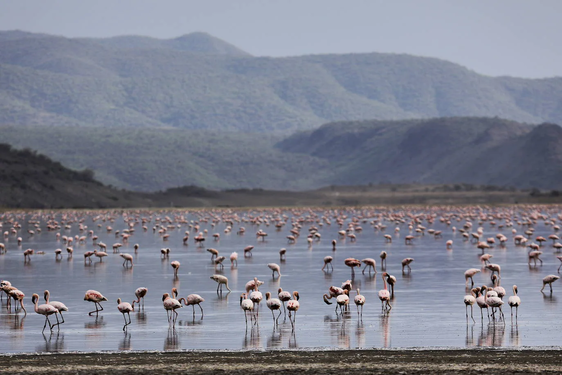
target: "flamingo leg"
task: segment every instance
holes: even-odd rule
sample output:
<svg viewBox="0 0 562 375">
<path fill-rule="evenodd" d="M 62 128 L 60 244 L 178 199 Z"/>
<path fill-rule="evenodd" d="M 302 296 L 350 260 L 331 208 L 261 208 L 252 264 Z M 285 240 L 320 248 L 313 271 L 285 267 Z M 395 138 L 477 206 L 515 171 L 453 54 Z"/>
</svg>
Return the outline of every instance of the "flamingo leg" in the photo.
<svg viewBox="0 0 562 375">
<path fill-rule="evenodd" d="M 471 310 L 471 317 L 473 321 L 474 323 L 475 321 L 473 317 L 473 306 L 472 305 L 470 306 Z"/>
<path fill-rule="evenodd" d="M 276 326 L 278 324 L 278 320 L 281 315 L 281 310 L 279 310 L 279 313 L 276 319 L 275 320 L 275 321 Z"/>
</svg>

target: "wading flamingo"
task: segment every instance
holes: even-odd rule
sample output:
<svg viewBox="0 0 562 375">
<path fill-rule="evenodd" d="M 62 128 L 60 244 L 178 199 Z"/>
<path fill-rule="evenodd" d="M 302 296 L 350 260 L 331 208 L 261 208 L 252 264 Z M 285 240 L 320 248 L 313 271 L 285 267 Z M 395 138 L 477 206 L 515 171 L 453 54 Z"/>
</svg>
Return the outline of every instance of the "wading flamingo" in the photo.
<svg viewBox="0 0 562 375">
<path fill-rule="evenodd" d="M 38 301 L 39 297 L 38 294 L 33 294 L 32 297 L 32 303 L 34 304 L 35 312 L 41 315 L 45 316 L 45 323 L 42 332 L 43 332 L 48 322 L 51 331 L 52 331 L 53 325 L 50 323 L 49 316 L 57 313 L 57 309 L 54 306 L 47 304 L 38 305 Z"/>
<path fill-rule="evenodd" d="M 123 327 L 123 331 L 125 331 L 127 326 L 131 323 L 130 312 L 135 310 L 134 309 L 134 308 L 130 303 L 126 302 L 121 302 L 121 298 L 118 298 L 117 301 L 118 307 L 117 305 L 118 310 L 122 313 L 124 318 L 125 324 Z M 125 316 L 126 313 L 129 318 L 129 319 L 128 323 L 127 320 Z"/>
<path fill-rule="evenodd" d="M 84 300 L 87 301 L 92 302 L 95 304 L 96 310 L 89 312 L 90 317 L 95 312 L 97 316 L 99 311 L 103 311 L 103 307 L 101 306 L 100 302 L 105 301 L 107 301 L 107 298 L 106 298 L 99 292 L 95 290 L 87 290 L 85 294 Z M 99 305 L 99 310 L 98 308 Z"/>
</svg>

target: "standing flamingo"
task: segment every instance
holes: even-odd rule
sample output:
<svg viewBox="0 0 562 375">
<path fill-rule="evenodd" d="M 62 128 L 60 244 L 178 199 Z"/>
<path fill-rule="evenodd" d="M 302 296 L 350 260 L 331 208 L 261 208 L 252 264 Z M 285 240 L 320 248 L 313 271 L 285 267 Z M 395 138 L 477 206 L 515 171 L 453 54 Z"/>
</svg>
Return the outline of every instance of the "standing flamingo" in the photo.
<svg viewBox="0 0 562 375">
<path fill-rule="evenodd" d="M 137 303 L 140 307 L 141 298 L 142 300 L 142 307 L 144 310 L 144 297 L 146 296 L 148 289 L 145 287 L 140 287 L 135 290 L 135 295 L 137 298 L 137 300 L 133 301 L 132 306 L 134 310 L 134 304 Z"/>
<path fill-rule="evenodd" d="M 123 253 L 119 255 L 124 259 L 123 266 L 124 268 L 128 264 L 131 266 L 129 267 L 133 267 L 133 256 L 127 253 Z"/>
<path fill-rule="evenodd" d="M 384 313 L 388 313 L 393 308 L 390 304 L 390 294 L 387 288 L 387 284 L 385 276 L 384 277 L 384 273 L 382 277 L 383 278 L 383 282 L 384 288 L 378 292 L 379 299 L 381 300 L 381 308 L 383 312 Z"/>
<path fill-rule="evenodd" d="M 358 316 L 360 315 L 362 319 L 362 317 L 363 307 L 365 303 L 366 300 L 364 296 L 360 294 L 360 290 L 358 287 L 356 290 L 357 294 L 354 298 L 354 303 L 356 304 Z M 361 312 L 358 311 L 361 310 Z"/>
<path fill-rule="evenodd" d="M 254 286 L 255 284 L 254 290 L 249 296 L 250 300 L 254 303 L 254 309 L 256 313 L 256 316 L 259 317 L 259 305 L 262 301 L 263 297 L 262 293 L 258 290 L 259 285 L 257 277 L 255 278 L 254 279 Z M 257 304 L 257 309 L 256 307 Z"/>
<path fill-rule="evenodd" d="M 220 293 L 222 293 L 222 286 L 225 285 L 228 291 L 231 292 L 231 291 L 228 286 L 228 279 L 226 276 L 220 275 L 212 275 L 210 278 L 214 280 L 214 281 L 218 283 L 217 288 L 217 295 L 219 292 L 219 287 L 220 289 Z"/>
<path fill-rule="evenodd" d="M 511 319 L 513 319 L 513 307 L 517 308 L 516 309 L 516 320 L 517 322 L 518 312 L 518 307 L 519 307 L 521 303 L 521 299 L 520 298 L 517 294 L 517 286 L 513 284 L 513 296 L 510 296 L 508 300 L 508 305 L 510 306 L 511 312 Z"/>
<path fill-rule="evenodd" d="M 107 301 L 107 298 L 106 298 L 99 292 L 95 290 L 88 290 L 85 294 L 84 300 L 87 301 L 94 302 L 96 309 L 97 310 L 89 312 L 90 317 L 95 312 L 97 316 L 99 311 L 103 311 L 103 307 L 101 306 L 100 302 L 105 301 Z M 99 310 L 98 308 L 99 305 Z"/>
<path fill-rule="evenodd" d="M 180 267 L 180 262 L 176 260 L 175 260 L 170 263 L 170 264 L 174 270 L 174 277 L 177 277 L 178 275 L 178 271 Z"/>
<path fill-rule="evenodd" d="M 278 290 L 278 297 L 281 302 L 282 302 L 283 306 L 284 313 L 286 316 L 286 310 L 285 303 L 289 301 L 291 299 L 291 295 L 290 292 L 286 291 L 282 291 L 284 290 L 280 287 Z"/>
<path fill-rule="evenodd" d="M 246 328 L 247 326 L 247 314 L 248 312 L 252 312 L 254 308 L 254 304 L 248 297 L 248 293 L 242 293 L 240 297 L 240 304 L 241 308 L 244 312 L 246 324 Z M 251 320 L 253 319 L 253 315 L 251 313 L 250 316 Z"/>
<path fill-rule="evenodd" d="M 271 294 L 270 292 L 266 292 L 266 303 L 267 307 L 271 310 L 273 319 L 275 325 L 278 324 L 278 320 L 281 314 L 281 310 L 280 309 L 282 304 L 280 300 L 277 298 L 271 298 Z M 275 309 L 276 310 L 280 311 L 276 319 L 274 313 Z"/>
<path fill-rule="evenodd" d="M 561 277 L 554 275 L 549 275 L 545 277 L 544 277 L 542 281 L 543 283 L 543 288 L 542 286 L 541 291 L 542 293 L 544 288 L 548 283 L 550 287 L 550 291 L 552 294 L 552 283 L 559 279 Z"/>
<path fill-rule="evenodd" d="M 395 276 L 391 275 L 386 272 L 385 271 L 382 275 L 386 278 L 386 281 L 391 290 L 391 299 L 395 298 L 394 297 L 394 286 L 397 280 Z"/>
<path fill-rule="evenodd" d="M 277 272 L 279 278 L 281 276 L 280 271 L 280 267 L 278 264 L 274 263 L 270 263 L 266 265 L 272 270 L 272 278 L 275 278 L 275 272 Z"/>
<path fill-rule="evenodd" d="M 54 306 L 47 304 L 38 305 L 39 294 L 33 294 L 32 297 L 32 304 L 33 302 L 35 308 L 35 312 L 46 317 L 45 322 L 42 332 L 43 332 L 48 322 L 51 332 L 53 327 L 53 326 L 50 322 L 48 316 L 52 315 L 57 313 L 57 309 Z"/>
<path fill-rule="evenodd" d="M 480 269 L 475 268 L 471 268 L 471 269 L 466 270 L 464 274 L 465 280 L 465 285 L 468 289 L 468 284 L 470 278 L 471 283 L 471 287 L 475 285 L 474 284 L 473 276 L 480 272 Z"/>
<path fill-rule="evenodd" d="M 402 271 L 404 274 L 404 268 L 407 267 L 408 267 L 408 272 L 411 272 L 410 262 L 411 264 L 414 260 L 414 258 L 406 258 L 402 260 Z"/>
<path fill-rule="evenodd" d="M 343 310 L 345 306 L 346 311 L 350 300 L 348 293 L 350 291 L 346 290 L 341 294 L 336 297 L 336 307 L 335 311 L 337 316 L 337 312 L 338 306 L 342 315 L 343 314 Z"/>
<path fill-rule="evenodd" d="M 130 303 L 126 302 L 121 302 L 121 298 L 118 298 L 117 301 L 118 307 L 117 305 L 118 310 L 122 313 L 124 318 L 125 324 L 123 327 L 123 331 L 125 331 L 127 326 L 131 323 L 130 312 L 135 310 L 134 309 L 134 308 Z M 127 323 L 127 318 L 126 320 L 125 315 L 126 313 L 129 318 L 129 320 Z"/>
<path fill-rule="evenodd" d="M 231 267 L 234 267 L 234 263 L 236 263 L 236 267 L 238 265 L 237 261 L 238 257 L 238 253 L 236 252 L 232 252 L 229 258 L 231 262 Z"/>
<path fill-rule="evenodd" d="M 292 327 L 293 332 L 294 330 L 294 326 L 296 322 L 296 314 L 300 306 L 299 302 L 300 296 L 299 298 L 299 293 L 296 291 L 293 292 L 293 298 L 287 302 L 287 309 L 289 312 L 289 320 L 291 321 Z M 292 318 L 291 320 L 291 315 L 292 311 L 294 313 Z"/>
<path fill-rule="evenodd" d="M 482 286 L 481 288 L 474 288 L 475 293 L 480 293 L 480 295 L 476 294 L 477 295 L 476 302 L 480 309 L 481 313 L 481 320 L 483 320 L 483 314 L 482 310 L 485 308 L 487 310 L 488 320 L 490 319 L 489 313 L 488 306 L 485 299 L 487 288 L 486 286 Z"/>
<path fill-rule="evenodd" d="M 364 258 L 366 259 L 362 259 L 361 261 L 365 266 L 362 271 L 362 274 L 364 274 L 366 269 L 368 268 L 369 270 L 369 275 L 371 272 L 371 268 L 374 272 L 376 276 L 377 271 L 376 270 L 376 263 L 375 259 L 371 258 Z"/>
<path fill-rule="evenodd" d="M 65 322 L 64 317 L 62 314 L 63 311 L 68 311 L 68 310 L 67 306 L 63 303 L 58 301 L 50 301 L 50 294 L 49 290 L 45 290 L 44 293 L 44 297 L 46 304 L 49 304 L 55 307 L 60 315 L 62 320 L 61 322 L 58 321 L 58 317 L 55 315 L 57 319 L 57 324 L 62 324 Z"/>
<path fill-rule="evenodd" d="M 185 306 L 187 306 L 191 305 L 193 310 L 193 318 L 195 318 L 195 314 L 194 305 L 198 305 L 201 311 L 201 319 L 203 319 L 203 309 L 201 305 L 201 303 L 205 301 L 200 295 L 196 294 L 191 294 L 186 297 L 188 298 L 181 298 L 180 297 L 179 302 L 183 301 Z"/>
<path fill-rule="evenodd" d="M 465 310 L 467 322 L 468 324 L 468 308 L 470 305 L 471 313 L 471 317 L 474 323 L 473 312 L 473 306 L 476 302 L 476 298 L 473 290 L 471 290 L 471 294 L 469 295 L 465 295 L 464 298 Z"/>
<path fill-rule="evenodd" d="M 381 251 L 380 255 L 381 261 L 381 271 L 384 271 L 386 268 L 386 264 L 387 252 L 385 251 Z"/>
<path fill-rule="evenodd" d="M 361 261 L 357 259 L 353 258 L 348 258 L 344 260 L 344 264 L 349 267 L 351 268 L 351 278 L 353 279 L 355 275 L 354 272 L 354 268 L 356 267 L 360 267 L 361 265 Z"/>
<path fill-rule="evenodd" d="M 330 266 L 333 272 L 333 263 L 332 265 L 333 257 L 331 256 L 328 256 L 324 257 L 324 266 L 322 268 L 323 271 L 326 268 L 330 268 Z"/>
<path fill-rule="evenodd" d="M 23 309 L 25 315 L 27 315 L 27 313 L 23 303 L 23 298 L 24 300 L 25 295 L 22 291 L 14 287 L 10 287 L 7 289 L 8 299 L 8 308 L 10 311 L 11 307 L 11 302 L 10 298 L 11 298 L 15 301 L 19 301 L 20 303 L 21 309 Z"/>
<path fill-rule="evenodd" d="M 169 293 L 164 293 L 162 298 L 163 306 L 167 313 L 168 323 L 173 322 L 174 327 L 175 325 L 178 314 L 177 309 L 182 307 L 181 303 L 177 299 L 173 298 L 177 293 L 177 289 L 173 287 L 172 292 L 172 298 Z"/>
</svg>

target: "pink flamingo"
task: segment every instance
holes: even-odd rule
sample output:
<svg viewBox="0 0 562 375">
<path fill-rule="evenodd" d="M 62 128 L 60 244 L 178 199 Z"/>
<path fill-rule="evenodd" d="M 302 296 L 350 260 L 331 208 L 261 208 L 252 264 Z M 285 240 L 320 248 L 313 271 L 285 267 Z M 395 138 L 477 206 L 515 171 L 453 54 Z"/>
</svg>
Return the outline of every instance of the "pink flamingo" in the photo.
<svg viewBox="0 0 562 375">
<path fill-rule="evenodd" d="M 135 295 L 137 298 L 137 300 L 133 301 L 132 306 L 134 310 L 134 304 L 137 303 L 140 307 L 141 298 L 142 300 L 142 307 L 144 310 L 144 297 L 146 296 L 148 289 L 145 287 L 140 287 L 135 290 Z"/>
<path fill-rule="evenodd" d="M 259 305 L 262 301 L 263 297 L 262 293 L 258 290 L 259 285 L 257 277 L 255 278 L 254 279 L 254 290 L 249 296 L 250 300 L 254 303 L 254 309 L 256 312 L 257 317 L 259 317 Z M 257 309 L 256 307 L 257 304 Z"/>
<path fill-rule="evenodd" d="M 393 308 L 390 304 L 390 294 L 387 288 L 386 278 L 385 277 L 383 272 L 383 277 L 382 275 L 384 288 L 378 292 L 379 299 L 381 300 L 381 308 L 383 313 L 388 313 Z"/>
<path fill-rule="evenodd" d="M 266 304 L 272 313 L 273 320 L 275 325 L 278 324 L 278 320 L 281 314 L 281 310 L 280 309 L 282 304 L 280 300 L 277 298 L 271 298 L 271 294 L 270 292 L 266 292 Z M 276 319 L 274 313 L 275 309 L 276 310 L 280 311 Z"/>
<path fill-rule="evenodd" d="M 124 267 L 126 267 L 126 264 L 129 264 L 131 268 L 132 266 L 133 268 L 133 256 L 127 253 L 123 253 L 119 255 L 124 259 L 123 266 Z"/>
<path fill-rule="evenodd" d="M 219 287 L 220 289 L 220 293 L 222 293 L 222 286 L 225 285 L 228 291 L 231 292 L 231 291 L 228 286 L 228 279 L 226 276 L 220 275 L 212 275 L 210 278 L 216 282 L 218 283 L 217 288 L 217 295 L 219 292 Z"/>
<path fill-rule="evenodd" d="M 364 296 L 360 294 L 360 290 L 358 287 L 356 290 L 357 293 L 355 297 L 354 298 L 354 302 L 357 308 L 357 312 L 359 316 L 359 313 L 362 319 L 362 317 L 363 307 L 365 303 L 366 300 Z M 360 314 L 359 309 L 361 309 L 361 313 Z"/>
<path fill-rule="evenodd" d="M 351 268 L 351 278 L 353 279 L 355 275 L 354 272 L 354 268 L 356 267 L 360 267 L 361 265 L 361 261 L 357 259 L 353 258 L 348 258 L 344 260 L 344 264 L 349 267 Z"/>
<path fill-rule="evenodd" d="M 480 288 L 474 288 L 475 292 L 476 293 L 480 292 L 480 295 L 476 294 L 477 295 L 476 302 L 479 307 L 480 307 L 481 315 L 481 321 L 483 318 L 483 314 L 482 310 L 485 308 L 487 310 L 488 320 L 489 318 L 489 313 L 488 306 L 485 300 L 485 294 L 487 290 L 487 286 L 483 286 Z"/>
<path fill-rule="evenodd" d="M 284 313 L 286 316 L 286 310 L 285 303 L 289 301 L 291 299 L 291 295 L 290 292 L 286 291 L 282 291 L 284 290 L 280 287 L 278 290 L 278 297 L 281 302 L 282 302 L 283 306 Z"/>
<path fill-rule="evenodd" d="M 125 331 L 127 326 L 131 323 L 130 312 L 134 310 L 134 306 L 127 302 L 122 302 L 120 297 L 117 300 L 118 307 L 117 305 L 118 310 L 122 313 L 124 318 L 125 324 L 123 327 L 123 331 Z M 130 321 L 127 322 L 127 320 L 125 316 L 126 313 Z"/>
<path fill-rule="evenodd" d="M 196 294 L 191 294 L 186 297 L 188 298 L 180 298 L 179 301 L 181 302 L 183 301 L 185 306 L 187 306 L 191 305 L 193 310 L 193 318 L 195 318 L 195 314 L 194 305 L 198 305 L 201 311 L 201 319 L 203 319 L 203 310 L 201 304 L 201 303 L 205 301 L 200 295 Z"/>
<path fill-rule="evenodd" d="M 280 267 L 278 264 L 274 263 L 270 263 L 266 265 L 272 270 L 272 278 L 275 278 L 275 272 L 277 272 L 279 278 L 281 276 L 280 271 Z"/>
<path fill-rule="evenodd" d="M 333 257 L 331 256 L 325 256 L 323 262 L 324 260 L 324 266 L 322 268 L 323 271 L 326 268 L 330 268 L 330 266 L 333 272 L 333 263 L 332 265 Z"/>
<path fill-rule="evenodd" d="M 513 319 L 513 307 L 517 308 L 516 309 L 516 319 L 517 321 L 518 311 L 518 307 L 519 307 L 521 303 L 521 299 L 520 298 L 517 294 L 517 286 L 513 284 L 513 296 L 510 296 L 508 300 L 508 305 L 510 306 L 511 312 L 511 319 Z"/>
<path fill-rule="evenodd" d="M 240 297 L 240 304 L 241 308 L 244 312 L 246 324 L 246 328 L 247 326 L 247 314 L 248 312 L 252 312 L 254 308 L 254 304 L 248 297 L 248 293 L 242 293 Z M 253 319 L 253 315 L 251 313 L 250 316 L 251 320 Z"/>
<path fill-rule="evenodd" d="M 293 298 L 287 302 L 287 309 L 289 312 L 289 320 L 291 321 L 292 327 L 293 332 L 294 330 L 294 326 L 296 322 L 296 314 L 300 306 L 299 299 L 299 293 L 296 291 L 293 292 Z M 294 313 L 292 320 L 291 318 L 291 313 Z"/>
<path fill-rule="evenodd" d="M 467 288 L 468 286 L 468 282 L 470 278 L 471 284 L 472 287 L 474 285 L 473 276 L 480 272 L 480 269 L 472 268 L 467 270 L 466 270 L 464 274 L 465 280 L 465 284 Z"/>
<path fill-rule="evenodd" d="M 554 275 L 549 275 L 545 277 L 544 277 L 542 281 L 543 283 L 543 288 L 542 286 L 541 291 L 542 293 L 544 288 L 548 283 L 550 287 L 550 291 L 552 294 L 552 283 L 559 279 L 561 277 Z"/>
<path fill-rule="evenodd" d="M 391 299 L 395 298 L 394 297 L 394 286 L 397 280 L 395 276 L 391 275 L 386 272 L 385 272 L 381 275 L 386 278 L 386 281 L 389 286 L 391 290 Z"/>
<path fill-rule="evenodd" d="M 31 255 L 35 254 L 33 249 L 28 249 L 23 252 L 24 258 L 24 262 L 29 262 L 31 259 Z"/>
<path fill-rule="evenodd" d="M 87 290 L 85 294 L 84 300 L 87 301 L 92 302 L 95 304 L 96 310 L 94 311 L 89 312 L 90 317 L 95 312 L 97 317 L 99 311 L 103 311 L 103 308 L 100 302 L 105 301 L 107 301 L 107 298 L 106 298 L 99 292 L 95 290 Z M 99 305 L 99 310 L 98 308 Z"/>
<path fill-rule="evenodd" d="M 62 320 L 60 323 L 56 314 L 55 316 L 57 319 L 57 324 L 62 324 L 65 322 L 64 317 L 62 314 L 63 311 L 68 311 L 68 310 L 67 306 L 63 303 L 58 301 L 50 301 L 50 294 L 49 290 L 45 290 L 44 293 L 44 297 L 46 304 L 49 304 L 55 307 L 60 315 Z"/>
<path fill-rule="evenodd" d="M 170 263 L 172 267 L 174 270 L 174 276 L 177 277 L 178 275 L 178 271 L 180 267 L 180 262 L 176 260 Z"/>
<path fill-rule="evenodd" d="M 402 260 L 402 271 L 404 274 L 404 268 L 407 267 L 408 267 L 408 272 L 411 272 L 410 262 L 411 264 L 414 260 L 414 258 L 406 258 Z"/>
<path fill-rule="evenodd" d="M 88 259 L 90 263 L 92 262 L 91 257 L 93 254 L 94 256 L 94 251 L 86 251 L 84 254 L 84 262 L 85 264 Z"/>
<path fill-rule="evenodd" d="M 46 317 L 45 322 L 45 323 L 42 331 L 43 333 L 46 326 L 48 322 L 51 332 L 52 331 L 53 325 L 50 323 L 49 316 L 57 313 L 57 309 L 54 306 L 47 304 L 38 305 L 39 294 L 33 294 L 32 297 L 32 302 L 34 305 L 35 312 Z"/>
<path fill-rule="evenodd" d="M 387 252 L 385 251 L 381 251 L 380 255 L 381 261 L 381 269 L 383 272 L 386 268 L 386 264 Z"/>
<path fill-rule="evenodd" d="M 467 322 L 468 324 L 468 308 L 470 305 L 471 313 L 471 317 L 474 323 L 473 312 L 473 306 L 476 302 L 476 298 L 473 290 L 471 290 L 471 294 L 469 295 L 465 295 L 464 298 L 465 310 Z"/>
<path fill-rule="evenodd" d="M 235 266 L 234 265 L 235 262 L 237 267 L 238 264 L 237 263 L 238 256 L 238 253 L 236 252 L 232 252 L 229 258 L 230 258 L 231 263 L 231 267 Z"/>
<path fill-rule="evenodd" d="M 366 265 L 365 266 L 362 271 L 362 275 L 368 267 L 369 271 L 369 275 L 371 273 L 371 269 L 373 270 L 375 274 L 377 273 L 376 268 L 376 263 L 375 259 L 371 258 L 366 258 L 361 260 L 362 263 Z"/>
<path fill-rule="evenodd" d="M 164 293 L 162 298 L 163 306 L 167 313 L 168 323 L 173 322 L 174 326 L 177 319 L 178 314 L 176 310 L 182 307 L 181 303 L 176 299 L 171 297 L 169 293 Z M 172 291 L 172 295 L 174 298 L 177 294 L 177 289 L 173 287 Z"/>
</svg>

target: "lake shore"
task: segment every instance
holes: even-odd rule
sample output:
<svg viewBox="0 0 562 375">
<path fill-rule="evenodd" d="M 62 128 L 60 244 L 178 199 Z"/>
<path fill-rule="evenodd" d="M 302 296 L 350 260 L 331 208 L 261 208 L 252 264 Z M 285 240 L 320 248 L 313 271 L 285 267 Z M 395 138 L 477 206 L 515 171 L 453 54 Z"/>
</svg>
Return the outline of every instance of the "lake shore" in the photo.
<svg viewBox="0 0 562 375">
<path fill-rule="evenodd" d="M 26 373 L 41 374 L 64 374 L 68 373 L 95 374 L 121 373 L 150 374 L 156 371 L 163 371 L 167 374 L 192 373 L 205 374 L 224 372 L 240 374 L 303 372 L 310 374 L 358 374 L 421 373 L 444 374 L 463 372 L 468 374 L 533 373 L 562 373 L 562 357 L 558 348 L 551 349 L 445 349 L 441 350 L 425 349 L 416 350 L 412 349 L 320 350 L 309 351 L 293 350 L 265 351 L 206 351 L 150 352 L 87 353 L 33 354 L 0 355 L 0 373 L 22 374 Z"/>
</svg>

